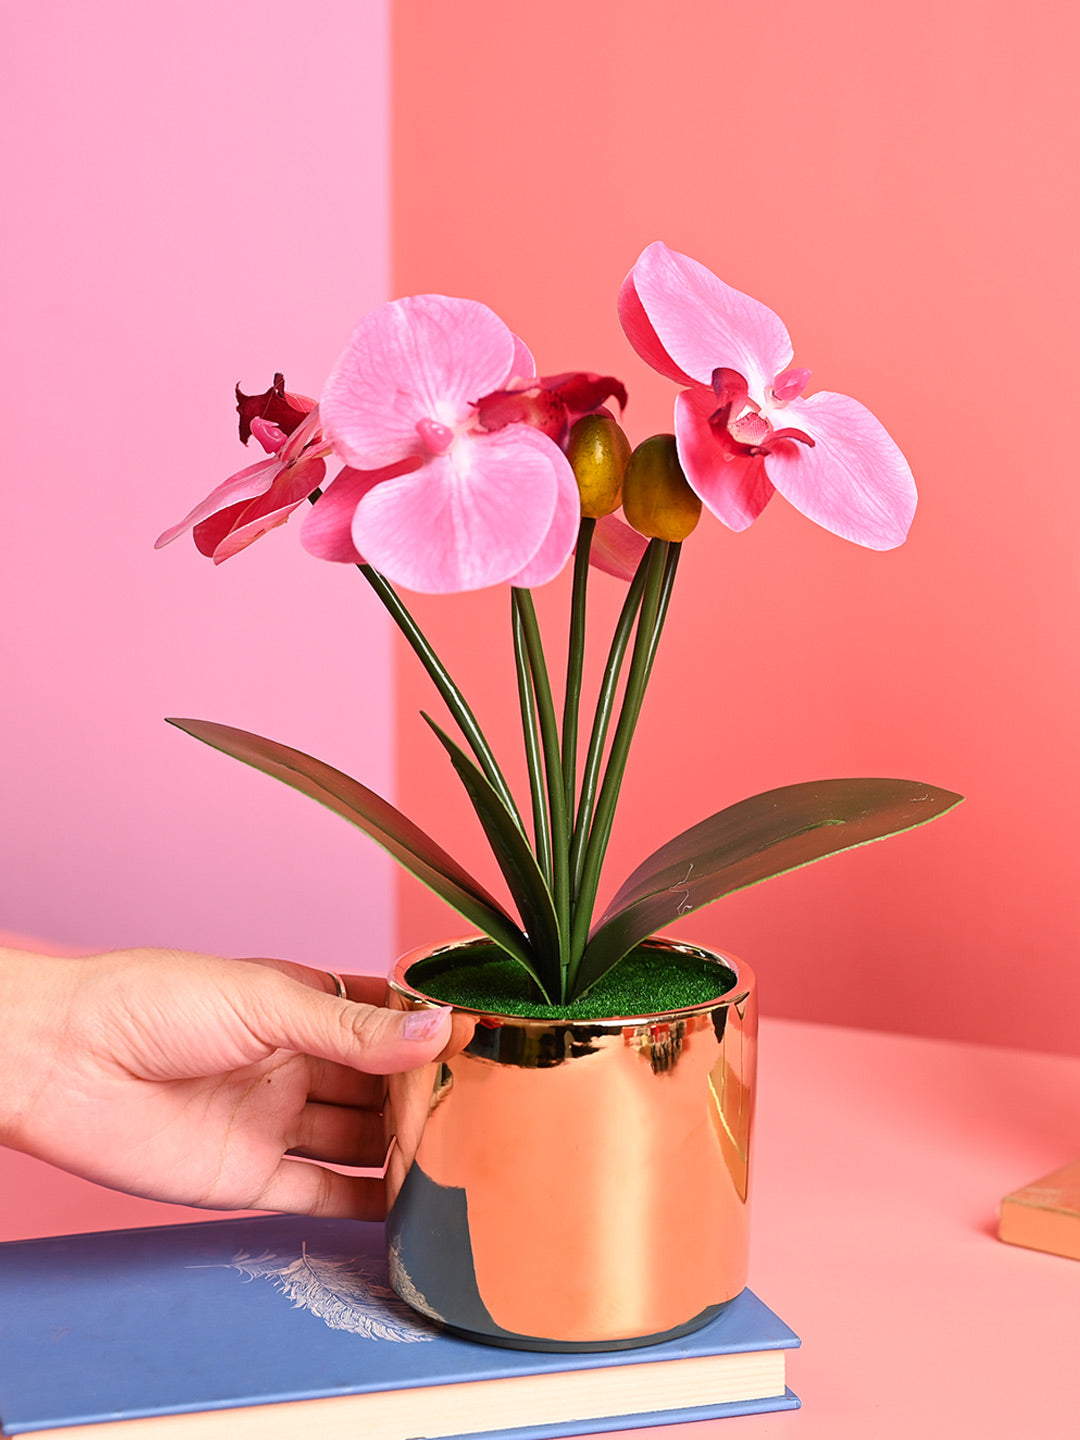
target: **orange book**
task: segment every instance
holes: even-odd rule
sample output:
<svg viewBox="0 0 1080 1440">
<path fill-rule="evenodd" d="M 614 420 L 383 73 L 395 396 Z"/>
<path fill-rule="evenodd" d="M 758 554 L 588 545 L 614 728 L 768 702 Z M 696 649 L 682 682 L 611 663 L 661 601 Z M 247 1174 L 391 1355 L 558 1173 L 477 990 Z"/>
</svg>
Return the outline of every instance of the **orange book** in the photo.
<svg viewBox="0 0 1080 1440">
<path fill-rule="evenodd" d="M 1080 1159 L 1005 1197 L 1001 1205 L 999 1236 L 1005 1242 L 1080 1260 Z"/>
</svg>

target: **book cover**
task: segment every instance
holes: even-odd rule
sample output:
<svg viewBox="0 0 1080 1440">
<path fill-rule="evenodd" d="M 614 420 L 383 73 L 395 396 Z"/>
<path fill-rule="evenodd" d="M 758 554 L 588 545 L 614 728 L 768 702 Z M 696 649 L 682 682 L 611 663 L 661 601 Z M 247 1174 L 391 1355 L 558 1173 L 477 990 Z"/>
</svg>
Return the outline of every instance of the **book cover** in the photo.
<svg viewBox="0 0 1080 1440">
<path fill-rule="evenodd" d="M 454 1337 L 411 1312 L 387 1287 L 383 1226 L 366 1222 L 271 1216 L 0 1243 L 0 1430 L 5 1436 L 73 1429 L 72 1440 L 237 1436 L 246 1419 L 263 1440 L 317 1422 L 321 1440 L 361 1434 L 368 1440 L 408 1440 L 416 1436 L 507 1435 L 529 1440 L 799 1406 L 784 1380 L 785 1353 L 800 1342 L 791 1330 L 748 1290 L 693 1336 L 643 1349 L 567 1355 L 500 1349 Z"/>
<path fill-rule="evenodd" d="M 1008 1243 L 1080 1260 L 1080 1161 L 1075 1161 L 1005 1197 L 1000 1205 L 999 1238 Z"/>
</svg>

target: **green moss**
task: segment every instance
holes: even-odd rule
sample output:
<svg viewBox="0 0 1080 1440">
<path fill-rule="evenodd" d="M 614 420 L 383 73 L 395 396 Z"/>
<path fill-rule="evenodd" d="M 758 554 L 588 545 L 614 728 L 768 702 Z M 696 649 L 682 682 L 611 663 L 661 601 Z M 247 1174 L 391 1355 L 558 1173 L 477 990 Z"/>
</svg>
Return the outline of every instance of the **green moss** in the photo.
<svg viewBox="0 0 1080 1440">
<path fill-rule="evenodd" d="M 500 953 L 491 945 L 477 943 L 418 962 L 408 972 L 408 982 L 427 996 L 462 1007 L 501 1014 L 558 1020 L 582 1020 L 644 1015 L 694 1006 L 716 999 L 736 982 L 732 971 L 705 957 L 641 945 L 606 974 L 585 996 L 567 1006 L 551 1006 L 529 994 L 532 986 L 524 970 L 512 960 L 495 958 Z"/>
</svg>

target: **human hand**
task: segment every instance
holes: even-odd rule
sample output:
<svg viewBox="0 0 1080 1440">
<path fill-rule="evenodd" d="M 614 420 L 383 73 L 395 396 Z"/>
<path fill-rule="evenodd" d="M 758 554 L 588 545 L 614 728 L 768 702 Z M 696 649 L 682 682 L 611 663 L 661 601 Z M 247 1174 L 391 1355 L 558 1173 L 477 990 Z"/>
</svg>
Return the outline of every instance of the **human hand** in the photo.
<svg viewBox="0 0 1080 1440">
<path fill-rule="evenodd" d="M 144 1197 L 217 1209 L 256 1209 L 371 1219 L 385 1213 L 382 1180 L 338 1173 L 325 1165 L 381 1167 L 387 1151 L 381 1112 L 386 1074 L 426 1064 L 454 1051 L 450 1011 L 398 1012 L 381 1008 L 386 983 L 373 977 L 347 977 L 349 1000 L 337 997 L 328 973 L 277 960 L 233 960 L 168 950 L 130 950 L 71 960 L 0 950 L 0 995 L 5 1028 L 0 1069 L 0 1141 L 95 1182 Z"/>
</svg>

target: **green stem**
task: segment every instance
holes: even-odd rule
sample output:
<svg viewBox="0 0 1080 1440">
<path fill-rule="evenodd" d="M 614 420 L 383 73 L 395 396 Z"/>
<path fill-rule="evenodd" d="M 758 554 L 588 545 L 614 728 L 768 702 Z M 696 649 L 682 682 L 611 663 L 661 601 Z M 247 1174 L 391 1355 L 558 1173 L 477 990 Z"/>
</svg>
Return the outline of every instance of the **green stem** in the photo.
<svg viewBox="0 0 1080 1440">
<path fill-rule="evenodd" d="M 631 663 L 620 713 L 586 848 L 581 887 L 575 910 L 568 987 L 572 993 L 578 967 L 586 945 L 602 867 L 613 823 L 619 791 L 659 637 L 665 576 L 669 573 L 668 557 L 670 542 L 650 541 L 645 589 Z"/>
<path fill-rule="evenodd" d="M 648 685 L 663 629 L 666 619 L 681 554 L 681 542 L 670 544 L 668 548 L 653 638 L 647 663 L 645 686 Z"/>
<path fill-rule="evenodd" d="M 570 916 L 569 873 L 568 869 L 569 841 L 557 721 L 539 627 L 530 592 L 524 589 L 513 589 L 514 602 L 521 625 L 532 679 L 546 775 L 551 835 L 552 886 L 560 939 L 559 968 L 564 983 L 569 952 Z"/>
<path fill-rule="evenodd" d="M 571 844 L 570 863 L 572 894 L 575 905 L 580 891 L 585 852 L 595 805 L 600 771 L 608 729 L 613 711 L 622 665 L 640 606 L 645 584 L 647 561 L 643 558 L 628 589 L 612 640 L 598 697 L 582 780 L 579 806 Z"/>
<path fill-rule="evenodd" d="M 389 582 L 368 564 L 359 564 L 359 569 L 393 618 L 402 634 L 422 663 L 471 749 L 481 768 L 518 826 L 524 829 L 514 798 L 477 721 L 465 698 L 414 619 Z"/>
<path fill-rule="evenodd" d="M 576 767 L 580 696 L 584 657 L 589 556 L 596 520 L 589 517 L 582 517 L 575 555 L 569 631 L 566 688 L 564 699 L 562 737 L 562 766 L 566 814 L 573 815 L 576 793 Z"/>
<path fill-rule="evenodd" d="M 396 623 L 400 631 L 424 666 L 484 772 L 519 827 L 524 828 L 512 794 L 474 715 L 461 692 L 415 620 L 389 582 L 370 565 L 362 562 L 358 567 Z"/>
<path fill-rule="evenodd" d="M 516 602 L 512 594 L 511 605 L 513 641 L 519 700 L 532 804 L 536 858 L 548 887 L 552 889 L 551 834 L 543 778 L 542 763 L 537 733 L 536 712 L 525 646 L 524 630 Z"/>
<path fill-rule="evenodd" d="M 513 796 L 477 721 L 463 695 L 413 617 L 390 583 L 370 565 L 360 562 L 356 567 L 368 582 L 421 662 L 474 754 L 475 758 L 519 828 L 524 827 Z M 307 498 L 314 505 L 324 492 L 317 487 Z"/>
</svg>

